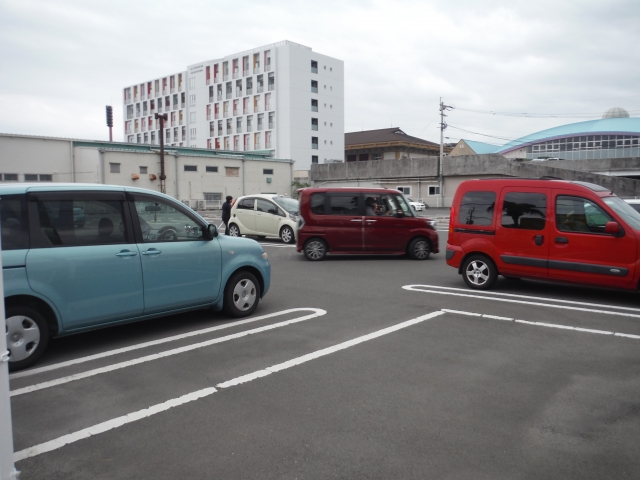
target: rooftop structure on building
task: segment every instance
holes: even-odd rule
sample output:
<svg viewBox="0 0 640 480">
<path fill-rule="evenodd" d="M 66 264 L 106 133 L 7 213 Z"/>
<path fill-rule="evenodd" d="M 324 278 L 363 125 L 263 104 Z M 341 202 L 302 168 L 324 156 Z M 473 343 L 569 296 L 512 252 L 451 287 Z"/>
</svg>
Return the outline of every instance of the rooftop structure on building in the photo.
<svg viewBox="0 0 640 480">
<path fill-rule="evenodd" d="M 509 158 L 555 158 L 571 160 L 580 160 L 635 157 L 640 156 L 640 117 L 631 117 L 627 111 L 619 107 L 614 107 L 606 111 L 601 119 L 573 123 L 547 129 L 524 136 L 501 146 L 461 139 L 451 153 L 452 156 L 497 153 Z"/>
<path fill-rule="evenodd" d="M 440 145 L 420 138 L 408 135 L 398 127 L 347 133 L 345 133 L 345 148 L 344 157 L 346 162 L 406 158 L 439 155 Z M 451 148 L 445 148 L 444 152 L 448 152 Z"/>
<path fill-rule="evenodd" d="M 124 114 L 123 123 L 126 143 L 157 145 L 161 133 L 166 145 L 243 152 L 266 151 L 279 158 L 294 159 L 297 168 L 306 169 L 312 164 L 328 159 L 342 158 L 344 151 L 344 64 L 341 60 L 314 52 L 311 48 L 287 40 L 190 65 L 183 71 L 149 80 L 124 88 Z M 159 129 L 159 120 L 154 118 L 156 113 L 169 115 L 162 133 Z"/>
</svg>

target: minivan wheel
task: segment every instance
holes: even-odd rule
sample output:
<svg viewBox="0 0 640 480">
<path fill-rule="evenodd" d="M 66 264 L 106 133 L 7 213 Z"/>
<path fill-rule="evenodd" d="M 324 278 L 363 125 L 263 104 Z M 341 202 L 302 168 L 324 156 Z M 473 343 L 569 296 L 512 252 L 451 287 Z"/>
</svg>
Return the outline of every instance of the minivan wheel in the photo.
<svg viewBox="0 0 640 480">
<path fill-rule="evenodd" d="M 312 238 L 307 241 L 304 246 L 303 250 L 306 258 L 311 261 L 319 261 L 323 259 L 326 255 L 327 251 L 327 247 L 326 243 L 322 240 L 318 238 Z"/>
<path fill-rule="evenodd" d="M 492 288 L 496 281 L 497 277 L 497 269 L 493 261 L 484 255 L 472 255 L 466 259 L 463 265 L 462 272 L 463 278 L 465 282 L 470 288 L 483 290 Z"/>
<path fill-rule="evenodd" d="M 285 226 L 281 229 L 280 234 L 280 238 L 283 242 L 288 244 L 294 242 L 295 238 L 293 230 L 289 226 Z"/>
<path fill-rule="evenodd" d="M 15 305 L 7 308 L 6 313 L 6 341 L 9 354 L 9 371 L 16 371 L 30 366 L 40 358 L 46 349 L 49 339 L 49 329 L 45 319 L 40 312 L 30 306 L 22 305 Z"/>
<path fill-rule="evenodd" d="M 238 237 L 240 237 L 241 236 L 240 231 L 237 225 L 233 224 L 230 224 L 229 227 L 229 236 Z"/>
<path fill-rule="evenodd" d="M 256 278 L 252 273 L 245 271 L 239 271 L 232 276 L 227 283 L 225 288 L 224 303 L 224 310 L 230 315 L 236 317 L 242 317 L 247 316 L 253 313 L 258 305 L 260 297 L 260 285 Z"/>
<path fill-rule="evenodd" d="M 408 249 L 409 255 L 412 259 L 417 260 L 427 260 L 431 252 L 431 248 L 428 240 L 424 238 L 416 238 L 411 241 Z"/>
</svg>

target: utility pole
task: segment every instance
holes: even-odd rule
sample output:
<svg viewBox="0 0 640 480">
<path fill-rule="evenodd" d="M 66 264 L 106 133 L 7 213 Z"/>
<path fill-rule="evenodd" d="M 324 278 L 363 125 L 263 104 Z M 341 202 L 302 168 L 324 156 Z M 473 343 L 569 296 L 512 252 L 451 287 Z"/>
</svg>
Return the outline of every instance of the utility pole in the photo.
<svg viewBox="0 0 640 480">
<path fill-rule="evenodd" d="M 440 207 L 444 207 L 444 193 L 443 172 L 444 142 L 443 144 L 444 136 L 444 130 L 448 127 L 444 120 L 446 116 L 445 112 L 447 109 L 451 109 L 454 107 L 443 104 L 442 97 L 440 97 L 440 118 L 441 116 L 440 127 L 441 132 L 440 139 L 440 154 L 438 158 L 438 165 L 437 167 L 439 184 L 440 202 Z"/>
<path fill-rule="evenodd" d="M 15 468 L 13 457 L 13 439 L 11 413 L 9 381 L 8 369 L 9 357 L 5 335 L 3 333 L 0 337 L 0 480 L 17 480 L 19 472 Z M 0 302 L 0 332 L 6 332 L 5 308 L 4 302 Z M 3 286 L 3 279 L 0 274 L 0 291 L 4 291 Z M 0 270 L 2 261 L 0 256 Z"/>
<path fill-rule="evenodd" d="M 160 132 L 159 136 L 160 144 L 160 162 L 161 166 L 160 179 L 160 193 L 166 193 L 165 183 L 166 177 L 165 173 L 164 152 L 164 122 L 168 120 L 168 116 L 166 113 L 161 115 L 155 112 L 155 119 L 158 119 L 160 122 Z"/>
<path fill-rule="evenodd" d="M 113 120 L 113 113 L 112 106 L 106 106 L 106 113 L 107 125 L 109 128 L 109 141 L 112 142 L 113 140 L 112 134 Z"/>
</svg>

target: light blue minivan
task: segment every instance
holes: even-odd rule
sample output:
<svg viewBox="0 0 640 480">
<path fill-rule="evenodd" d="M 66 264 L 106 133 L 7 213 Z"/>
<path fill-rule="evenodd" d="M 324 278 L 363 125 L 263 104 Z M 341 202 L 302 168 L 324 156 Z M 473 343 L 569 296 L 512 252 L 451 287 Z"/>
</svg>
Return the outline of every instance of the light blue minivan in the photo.
<svg viewBox="0 0 640 480">
<path fill-rule="evenodd" d="M 145 189 L 103 185 L 61 184 L 0 184 L 2 258 L 7 327 L 6 339 L 10 355 L 10 371 L 21 369 L 34 363 L 43 354 L 50 338 L 117 324 L 205 308 L 224 311 L 235 317 L 250 315 L 268 290 L 270 282 L 270 264 L 262 247 L 254 240 L 219 235 L 216 226 L 209 224 L 195 212 L 169 196 Z"/>
</svg>

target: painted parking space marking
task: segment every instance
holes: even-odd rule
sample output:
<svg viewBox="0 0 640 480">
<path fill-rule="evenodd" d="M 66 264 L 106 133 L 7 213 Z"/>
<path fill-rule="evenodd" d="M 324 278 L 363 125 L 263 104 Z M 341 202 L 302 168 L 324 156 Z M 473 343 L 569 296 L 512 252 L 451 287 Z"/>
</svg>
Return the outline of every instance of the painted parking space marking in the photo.
<svg viewBox="0 0 640 480">
<path fill-rule="evenodd" d="M 101 423 L 22 450 L 14 453 L 14 461 L 16 462 L 61 448 L 64 446 L 148 417 L 211 395 L 222 389 L 233 387 L 307 362 L 348 348 L 417 324 L 445 314 L 447 312 L 440 310 L 361 336 L 345 342 L 304 355 L 221 383 L 213 387 L 205 388 L 152 406 L 135 412 L 106 421 Z"/>
<path fill-rule="evenodd" d="M 11 374 L 9 378 L 14 379 L 33 375 L 99 359 L 148 347 L 209 333 L 278 316 L 296 312 L 308 311 L 317 313 L 320 309 L 306 308 L 295 308 L 276 312 L 220 325 L 164 338 L 133 345 L 71 360 L 37 368 L 22 371 Z"/>
<path fill-rule="evenodd" d="M 605 335 L 609 335 L 640 340 L 640 335 L 635 335 L 618 332 L 578 327 L 541 322 L 521 320 L 514 318 L 471 312 L 447 309 L 442 309 L 443 312 L 452 314 L 484 318 L 496 320 L 513 322 L 519 324 L 543 327 L 567 330 L 586 333 Z"/>
<path fill-rule="evenodd" d="M 635 312 L 640 312 L 639 308 L 619 306 L 602 304 L 560 299 L 548 297 L 540 297 L 517 294 L 513 294 L 493 291 L 482 291 L 482 295 L 495 296 L 501 296 L 513 298 L 520 298 L 530 300 L 543 301 L 572 304 L 572 305 L 587 306 L 620 310 L 625 310 Z M 431 285 L 412 285 L 406 287 L 417 287 L 461 292 L 466 293 L 472 292 L 474 291 L 467 288 L 461 288 Z"/>
<path fill-rule="evenodd" d="M 299 309 L 314 312 L 311 314 L 253 329 L 247 330 L 233 334 L 157 353 L 105 366 L 43 382 L 11 391 L 9 396 L 13 397 L 33 392 L 102 374 L 179 354 L 243 337 L 248 335 L 255 334 L 297 323 L 325 315 L 327 313 L 325 310 L 312 308 Z"/>
<path fill-rule="evenodd" d="M 550 303 L 536 302 L 525 300 L 521 300 L 514 298 L 502 298 L 495 296 L 490 296 L 456 292 L 457 291 L 438 290 L 432 289 L 435 287 L 424 285 L 406 285 L 401 288 L 406 290 L 424 293 L 471 298 L 493 301 L 529 305 L 568 310 L 602 314 L 635 318 L 640 318 L 640 314 L 636 314 L 606 310 L 595 309 L 577 306 L 556 304 Z M 607 308 L 626 309 L 635 311 L 639 310 L 625 307 L 621 307 L 605 305 L 597 305 L 598 307 Z M 543 299 L 550 301 L 556 301 L 552 299 Z M 578 304 L 580 302 L 571 302 Z"/>
</svg>

